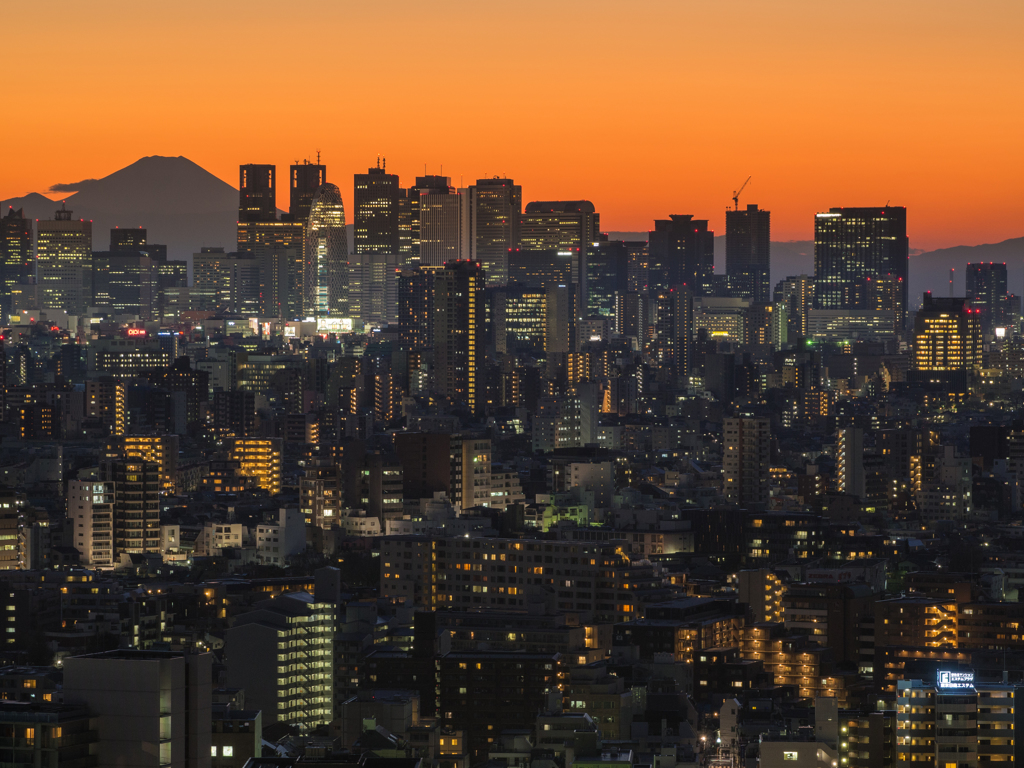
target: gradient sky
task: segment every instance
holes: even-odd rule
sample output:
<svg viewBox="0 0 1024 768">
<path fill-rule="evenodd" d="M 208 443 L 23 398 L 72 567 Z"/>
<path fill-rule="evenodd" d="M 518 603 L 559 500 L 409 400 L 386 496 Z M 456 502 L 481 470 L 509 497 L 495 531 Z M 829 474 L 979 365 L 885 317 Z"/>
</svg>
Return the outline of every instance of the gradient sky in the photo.
<svg viewBox="0 0 1024 768">
<path fill-rule="evenodd" d="M 757 203 L 773 212 L 773 240 L 809 239 L 815 212 L 836 205 L 907 205 L 914 249 L 991 242 L 1024 235 L 1024 44 L 1024 3 L 1019 0 L 822 2 L 818 0 L 586 0 L 323 2 L 210 1 L 132 2 L 17 3 L 5 9 L 0 34 L 0 60 L 8 94 L 0 131 L 0 199 L 48 189 L 50 184 L 104 176 L 146 155 L 184 155 L 235 186 L 240 162 L 274 162 L 280 167 L 319 151 L 349 205 L 353 176 L 383 155 L 405 185 L 426 167 L 467 183 L 483 175 L 506 174 L 524 186 L 524 200 L 589 198 L 596 204 L 605 230 L 649 230 L 653 218 L 673 213 L 695 213 L 721 232 L 732 191 L 753 175 L 740 204 Z"/>
</svg>

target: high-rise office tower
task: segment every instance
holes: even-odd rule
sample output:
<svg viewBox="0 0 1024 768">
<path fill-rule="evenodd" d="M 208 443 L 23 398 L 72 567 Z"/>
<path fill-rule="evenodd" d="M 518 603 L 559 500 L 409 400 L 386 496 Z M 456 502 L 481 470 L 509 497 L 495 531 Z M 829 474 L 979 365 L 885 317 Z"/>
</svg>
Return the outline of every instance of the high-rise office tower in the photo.
<svg viewBox="0 0 1024 768">
<path fill-rule="evenodd" d="M 115 253 L 135 253 L 146 250 L 147 242 L 147 230 L 144 228 L 113 228 L 110 232 L 110 252 Z"/>
<path fill-rule="evenodd" d="M 397 174 L 388 174 L 378 159 L 378 166 L 369 168 L 366 174 L 356 174 L 354 181 L 354 246 L 356 254 L 371 253 L 400 254 L 399 217 L 400 200 L 403 196 Z"/>
<path fill-rule="evenodd" d="M 144 253 L 136 251 L 121 252 L 93 252 L 91 274 L 92 282 L 90 306 L 106 309 L 114 314 L 133 314 L 145 320 L 152 319 L 159 292 L 159 276 L 153 260 Z"/>
<path fill-rule="evenodd" d="M 462 223 L 463 215 L 461 194 L 450 186 L 450 178 L 441 176 L 417 177 L 416 186 L 419 195 L 418 214 L 419 263 L 428 266 L 444 266 L 450 261 L 462 259 Z"/>
<path fill-rule="evenodd" d="M 440 268 L 430 267 L 417 267 L 401 271 L 399 278 L 399 330 L 402 347 L 408 350 L 428 349 L 433 343 L 433 313 L 434 279 Z"/>
<path fill-rule="evenodd" d="M 12 290 L 16 285 L 29 283 L 35 276 L 35 261 L 32 250 L 32 220 L 24 217 L 23 209 L 16 210 L 12 207 L 0 221 L 0 307 L 3 323 L 8 321 L 7 315 L 13 311 L 11 296 Z"/>
<path fill-rule="evenodd" d="M 320 187 L 310 209 L 305 238 L 306 244 L 304 270 L 303 314 L 308 317 L 340 316 L 346 312 L 346 288 L 348 265 L 347 238 L 344 208 L 340 191 L 334 184 L 325 184 Z"/>
<path fill-rule="evenodd" d="M 271 222 L 277 220 L 276 193 L 276 168 L 272 165 L 248 164 L 240 166 L 239 199 L 238 222 Z"/>
<path fill-rule="evenodd" d="M 505 284 L 508 280 L 508 253 L 518 248 L 520 219 L 522 214 L 522 188 L 509 179 L 495 177 L 488 179 L 480 179 L 470 188 L 473 229 L 470 259 L 480 262 L 491 284 Z"/>
<path fill-rule="evenodd" d="M 813 307 L 815 282 L 809 275 L 801 275 L 788 277 L 778 282 L 774 290 L 773 299 L 776 304 L 784 304 L 787 310 L 788 326 L 788 335 L 794 339 L 798 336 L 806 336 L 808 327 L 808 313 Z"/>
<path fill-rule="evenodd" d="M 519 239 L 521 249 L 532 251 L 570 251 L 578 255 L 600 239 L 600 217 L 591 201 L 577 201 L 535 201 L 527 204 L 521 218 Z"/>
<path fill-rule="evenodd" d="M 710 295 L 713 291 L 714 255 L 714 232 L 709 229 L 707 220 L 695 220 L 692 215 L 670 215 L 669 220 L 656 220 L 654 229 L 649 234 L 649 287 L 651 291 L 664 291 L 678 285 L 684 285 L 696 296 Z"/>
<path fill-rule="evenodd" d="M 628 289 L 630 256 L 626 241 L 605 241 L 594 243 L 588 251 L 585 265 L 588 291 L 587 297 L 586 316 L 591 316 L 615 317 L 615 294 L 624 293 Z"/>
<path fill-rule="evenodd" d="M 972 307 L 980 311 L 981 326 L 983 334 L 992 335 L 997 327 L 1005 328 L 1011 325 L 1014 308 L 1013 300 L 1007 292 L 1007 270 L 1005 262 L 968 263 L 966 275 L 966 296 Z"/>
<path fill-rule="evenodd" d="M 293 164 L 290 168 L 290 197 L 289 220 L 305 224 L 309 216 L 312 204 L 320 187 L 326 183 L 326 165 L 305 161 L 301 164 Z"/>
<path fill-rule="evenodd" d="M 485 360 L 486 308 L 484 298 L 485 274 L 478 263 L 470 261 L 449 262 L 434 275 L 433 324 L 436 383 L 438 392 L 455 402 L 464 404 L 474 413 L 481 412 L 485 397 L 484 364 Z"/>
<path fill-rule="evenodd" d="M 770 464 L 770 420 L 757 418 L 726 418 L 723 424 L 724 453 L 723 458 L 724 493 L 728 501 L 749 509 L 763 508 L 769 502 Z"/>
<path fill-rule="evenodd" d="M 625 241 L 624 245 L 628 253 L 627 284 L 626 291 L 637 292 L 647 293 L 649 285 L 649 243 L 644 239 L 643 241 Z"/>
<path fill-rule="evenodd" d="M 676 382 L 689 376 L 691 363 L 694 317 L 693 296 L 691 291 L 682 285 L 659 293 L 653 298 L 654 322 L 653 354 L 659 362 L 659 366 L 665 369 Z"/>
<path fill-rule="evenodd" d="M 92 221 L 72 220 L 72 212 L 62 204 L 61 209 L 56 212 L 53 220 L 42 220 L 37 222 L 37 237 L 36 252 L 41 303 L 46 307 L 66 309 L 71 314 L 84 314 L 88 305 L 91 289 L 92 236 Z"/>
<path fill-rule="evenodd" d="M 923 296 L 923 302 L 914 319 L 910 377 L 912 381 L 943 386 L 948 393 L 967 393 L 969 375 L 975 367 L 982 365 L 982 341 L 980 313 L 972 308 L 964 298 L 933 297 L 929 291 Z"/>
<path fill-rule="evenodd" d="M 239 222 L 237 226 L 237 252 L 256 253 L 260 248 L 279 249 L 295 249 L 300 256 L 304 253 L 304 238 L 307 221 L 273 221 Z"/>
<path fill-rule="evenodd" d="M 885 206 L 876 208 L 833 208 L 828 212 L 815 215 L 815 307 L 823 309 L 857 309 L 864 308 L 867 278 L 889 277 L 900 285 L 900 314 L 897 324 L 902 328 L 906 316 L 909 255 L 909 244 L 906 228 L 906 208 Z"/>
<path fill-rule="evenodd" d="M 544 347 L 548 376 L 555 380 L 561 380 L 567 371 L 568 355 L 579 351 L 578 312 L 577 308 L 578 292 L 573 284 L 547 286 L 545 300 L 545 334 Z"/>
<path fill-rule="evenodd" d="M 360 320 L 365 326 L 378 327 L 386 324 L 398 322 L 399 298 L 399 277 L 401 261 L 400 255 L 396 253 L 374 252 L 364 252 L 350 257 L 348 264 L 347 316 Z"/>
<path fill-rule="evenodd" d="M 746 210 L 726 210 L 726 274 L 731 295 L 761 303 L 768 303 L 770 295 L 770 212 L 758 209 L 757 204 L 747 205 Z"/>
</svg>

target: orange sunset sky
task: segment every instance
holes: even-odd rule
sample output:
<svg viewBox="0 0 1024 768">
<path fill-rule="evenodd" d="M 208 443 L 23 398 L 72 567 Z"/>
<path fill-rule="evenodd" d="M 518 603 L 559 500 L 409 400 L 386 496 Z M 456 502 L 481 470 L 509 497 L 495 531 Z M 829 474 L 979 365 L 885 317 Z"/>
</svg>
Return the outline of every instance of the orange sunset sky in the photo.
<svg viewBox="0 0 1024 768">
<path fill-rule="evenodd" d="M 0 29 L 0 57 L 7 95 L 0 127 L 0 199 L 46 190 L 52 184 L 104 176 L 146 155 L 184 155 L 235 186 L 240 162 L 274 162 L 280 167 L 319 151 L 349 206 L 353 175 L 384 155 L 405 186 L 426 168 L 467 184 L 482 175 L 507 174 L 523 186 L 524 200 L 589 198 L 596 204 L 606 231 L 650 229 L 652 218 L 683 212 L 709 219 L 720 234 L 732 190 L 753 175 L 740 204 L 757 203 L 773 212 L 773 240 L 809 239 L 815 212 L 836 205 L 907 205 L 912 248 L 994 242 L 1023 235 L 1024 145 L 1024 1 L 1019 0 L 844 2 L 797 0 L 462 2 L 443 0 L 348 2 L 183 1 L 16 3 L 5 8 Z"/>
</svg>

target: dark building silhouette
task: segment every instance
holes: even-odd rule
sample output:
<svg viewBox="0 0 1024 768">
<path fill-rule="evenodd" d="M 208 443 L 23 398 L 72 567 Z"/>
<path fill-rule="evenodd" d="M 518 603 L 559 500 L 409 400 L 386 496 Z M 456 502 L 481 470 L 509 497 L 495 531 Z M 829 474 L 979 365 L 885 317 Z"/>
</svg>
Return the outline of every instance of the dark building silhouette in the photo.
<svg viewBox="0 0 1024 768">
<path fill-rule="evenodd" d="M 115 314 L 126 314 L 137 315 L 143 319 L 151 319 L 158 295 L 160 281 L 154 260 L 144 253 L 133 251 L 116 252 L 94 252 L 92 262 L 92 305 Z"/>
<path fill-rule="evenodd" d="M 542 250 L 521 249 L 510 254 L 508 261 L 509 282 L 535 288 L 546 288 L 553 285 L 563 285 L 579 282 L 580 275 L 579 271 L 580 259 L 577 254 L 552 249 Z"/>
<path fill-rule="evenodd" d="M 3 313 L 3 322 L 7 321 L 7 315 L 12 311 L 11 290 L 16 285 L 29 283 L 35 276 L 35 263 L 32 240 L 32 220 L 24 217 L 23 209 L 16 210 L 12 207 L 0 221 L 0 276 L 0 307 Z"/>
<path fill-rule="evenodd" d="M 134 253 L 146 250 L 147 246 L 147 230 L 144 228 L 112 228 L 110 235 L 110 251 L 113 253 Z"/>
<path fill-rule="evenodd" d="M 379 253 L 396 254 L 400 252 L 399 231 L 399 206 L 402 195 L 398 175 L 386 173 L 386 165 L 382 167 L 379 160 L 377 166 L 369 168 L 365 174 L 354 174 L 354 245 L 356 254 L 369 253 Z"/>
<path fill-rule="evenodd" d="M 888 278 L 896 283 L 901 318 L 906 317 L 909 256 L 909 243 L 906 231 L 906 208 L 885 206 L 876 208 L 833 208 L 828 212 L 815 215 L 815 307 L 823 309 L 866 309 L 866 284 L 869 279 Z"/>
<path fill-rule="evenodd" d="M 1014 299 L 1007 293 L 1007 270 L 1005 262 L 968 263 L 966 275 L 966 297 L 973 308 L 979 310 L 982 332 L 989 335 L 993 334 L 996 327 L 1006 328 L 1012 321 Z"/>
<path fill-rule="evenodd" d="M 240 223 L 271 222 L 277 220 L 276 195 L 276 169 L 274 165 L 258 164 L 240 165 L 239 198 L 239 210 L 238 219 Z"/>
<path fill-rule="evenodd" d="M 290 168 L 290 179 L 289 186 L 290 196 L 289 219 L 294 222 L 305 223 L 308 218 L 313 201 L 321 185 L 326 184 L 326 166 L 305 161 L 301 164 L 293 164 Z"/>
<path fill-rule="evenodd" d="M 695 297 L 713 293 L 714 255 L 714 232 L 709 229 L 707 220 L 695 220 L 692 215 L 670 215 L 669 220 L 656 220 L 654 229 L 649 234 L 649 290 L 654 291 L 665 291 L 677 285 L 683 285 L 690 289 Z"/>
<path fill-rule="evenodd" d="M 586 316 L 615 317 L 615 296 L 627 290 L 629 273 L 630 253 L 625 241 L 604 241 L 596 243 L 590 247 L 586 259 Z"/>
<path fill-rule="evenodd" d="M 408 350 L 429 348 L 433 343 L 433 312 L 434 278 L 439 269 L 427 267 L 416 267 L 402 272 L 399 278 L 399 330 L 402 347 Z"/>
<path fill-rule="evenodd" d="M 768 302 L 770 298 L 770 212 L 758 209 L 757 204 L 747 205 L 746 210 L 726 210 L 726 271 L 730 294 L 736 297 L 750 299 L 756 302 Z"/>
</svg>

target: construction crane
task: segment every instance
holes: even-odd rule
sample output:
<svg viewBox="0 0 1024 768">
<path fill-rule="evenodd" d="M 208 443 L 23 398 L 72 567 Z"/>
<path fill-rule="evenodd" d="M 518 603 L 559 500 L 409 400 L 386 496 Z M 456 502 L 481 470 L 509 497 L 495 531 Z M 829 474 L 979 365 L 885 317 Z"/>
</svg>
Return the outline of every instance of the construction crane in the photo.
<svg viewBox="0 0 1024 768">
<path fill-rule="evenodd" d="M 748 176 L 748 177 L 741 187 L 737 190 L 733 192 L 732 198 L 734 202 L 734 209 L 738 211 L 738 202 L 740 193 L 742 192 L 749 182 L 753 176 Z"/>
</svg>

